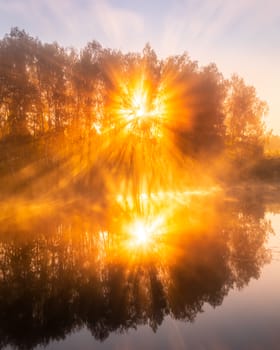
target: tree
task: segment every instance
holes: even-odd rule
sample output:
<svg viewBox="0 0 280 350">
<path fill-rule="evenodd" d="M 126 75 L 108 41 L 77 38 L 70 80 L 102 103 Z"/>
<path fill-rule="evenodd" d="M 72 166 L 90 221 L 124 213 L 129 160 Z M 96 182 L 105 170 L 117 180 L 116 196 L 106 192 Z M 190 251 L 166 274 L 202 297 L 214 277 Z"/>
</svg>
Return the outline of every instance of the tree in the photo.
<svg viewBox="0 0 280 350">
<path fill-rule="evenodd" d="M 0 59 L 1 63 L 0 70 L 1 90 L 0 90 L 2 118 L 2 133 L 4 128 L 6 133 L 10 135 L 26 134 L 30 134 L 32 122 L 34 117 L 40 108 L 39 92 L 33 79 L 34 67 L 34 50 L 36 46 L 36 40 L 32 38 L 23 31 L 21 31 L 17 28 L 12 28 L 10 35 L 6 35 L 4 39 L 0 43 Z M 3 125 L 3 120 L 6 120 L 6 126 Z"/>
<path fill-rule="evenodd" d="M 90 131 L 93 127 L 93 123 L 96 122 L 98 114 L 102 105 L 102 99 L 100 85 L 100 66 L 99 61 L 102 54 L 102 48 L 100 44 L 94 41 L 92 41 L 81 51 L 79 56 L 75 58 L 72 68 L 71 82 L 72 86 L 72 95 L 74 106 L 74 110 L 75 112 L 73 116 L 72 125 L 75 130 L 80 130 L 80 133 L 84 135 L 90 133 Z"/>
<path fill-rule="evenodd" d="M 242 78 L 238 77 L 237 75 L 233 75 L 231 79 L 228 83 L 228 92 L 224 104 L 226 117 L 225 121 L 226 129 L 226 140 L 229 150 L 239 157 L 246 157 L 254 155 L 261 155 L 264 149 L 265 135 L 265 126 L 262 118 L 268 113 L 268 107 L 266 103 L 258 98 L 255 88 L 251 86 L 247 86 Z"/>
</svg>

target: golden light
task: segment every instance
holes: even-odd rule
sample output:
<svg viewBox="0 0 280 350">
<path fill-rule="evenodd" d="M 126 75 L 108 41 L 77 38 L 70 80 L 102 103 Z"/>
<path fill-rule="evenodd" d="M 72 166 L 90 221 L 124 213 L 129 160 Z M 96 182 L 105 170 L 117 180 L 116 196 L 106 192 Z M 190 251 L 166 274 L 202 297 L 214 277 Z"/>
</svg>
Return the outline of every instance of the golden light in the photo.
<svg viewBox="0 0 280 350">
<path fill-rule="evenodd" d="M 124 78 L 115 74 L 116 83 L 115 84 L 116 88 L 112 92 L 110 96 L 110 100 L 107 106 L 109 114 L 112 116 L 111 124 L 115 130 L 119 131 L 127 137 L 127 133 L 139 136 L 145 139 L 158 139 L 163 137 L 163 122 L 165 115 L 166 108 L 162 91 L 157 87 L 152 86 L 152 82 L 144 72 L 136 72 L 126 79 L 121 79 Z"/>
<path fill-rule="evenodd" d="M 133 232 L 133 234 L 135 238 L 135 243 L 138 245 L 143 245 L 148 243 L 150 236 L 151 233 L 148 227 L 142 222 L 136 222 L 135 225 Z"/>
<path fill-rule="evenodd" d="M 119 115 L 127 121 L 139 124 L 140 120 L 149 116 L 148 95 L 148 91 L 141 83 L 140 85 L 128 90 L 123 96 L 123 102 L 124 106 L 119 109 Z"/>
<path fill-rule="evenodd" d="M 129 243 L 130 247 L 141 246 L 147 247 L 153 244 L 157 245 L 159 242 L 159 236 L 163 234 L 162 228 L 163 222 L 163 218 L 164 217 L 160 216 L 156 218 L 150 218 L 146 219 L 142 218 L 139 218 L 129 225 L 128 230 L 130 237 Z"/>
<path fill-rule="evenodd" d="M 176 201 L 188 201 L 180 194 L 175 193 L 188 184 L 188 174 L 180 171 L 188 166 L 190 161 L 185 159 L 184 155 L 180 150 L 171 123 L 178 110 L 172 107 L 172 99 L 170 99 L 168 87 L 160 81 L 156 82 L 148 71 L 146 72 L 144 66 L 128 72 L 114 71 L 112 88 L 108 91 L 104 112 L 104 126 L 99 127 L 97 123 L 93 124 L 97 134 L 101 133 L 102 153 L 97 159 L 105 159 L 105 163 L 109 166 L 109 172 L 103 172 L 111 195 L 117 199 L 117 203 L 122 208 L 131 210 L 135 215 L 134 217 L 149 215 L 157 215 L 160 209 L 165 208 L 168 201 L 172 202 L 171 208 Z M 149 231 L 145 222 L 145 231 Z M 171 92 L 175 88 L 170 86 Z M 114 173 L 114 178 L 110 175 Z"/>
<path fill-rule="evenodd" d="M 147 115 L 147 95 L 144 91 L 138 90 L 136 90 L 133 95 L 132 98 L 132 115 L 134 115 L 134 117 L 140 118 L 146 115 Z"/>
</svg>

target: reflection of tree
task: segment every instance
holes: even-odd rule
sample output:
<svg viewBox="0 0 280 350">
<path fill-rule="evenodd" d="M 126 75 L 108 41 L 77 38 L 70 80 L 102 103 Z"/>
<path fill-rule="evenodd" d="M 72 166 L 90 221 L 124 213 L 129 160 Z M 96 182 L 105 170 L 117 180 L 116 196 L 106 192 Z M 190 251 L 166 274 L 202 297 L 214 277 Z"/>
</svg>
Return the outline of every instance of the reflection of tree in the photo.
<svg viewBox="0 0 280 350">
<path fill-rule="evenodd" d="M 60 339 L 80 327 L 86 326 L 96 339 L 102 340 L 108 337 L 111 332 L 122 332 L 146 323 L 155 331 L 166 315 L 192 322 L 198 313 L 202 311 L 205 302 L 215 306 L 220 305 L 230 289 L 236 287 L 240 288 L 246 285 L 250 279 L 259 277 L 261 267 L 268 259 L 268 254 L 264 247 L 264 243 L 270 230 L 268 223 L 260 216 L 243 210 L 239 205 L 228 204 L 226 213 L 212 221 L 208 226 L 197 229 L 186 227 L 184 219 L 176 232 L 162 240 L 162 250 L 170 252 L 161 260 L 159 249 L 154 257 L 132 261 L 127 257 L 117 258 L 120 243 L 111 234 L 101 235 L 88 223 L 69 217 L 67 223 L 53 220 L 40 226 L 34 225 L 34 232 L 26 233 L 22 239 L 22 233 L 5 232 L 5 238 L 1 238 L 0 249 L 0 329 L 1 347 L 10 344 L 23 348 L 31 348 L 38 344 L 46 344 L 51 340 Z"/>
<path fill-rule="evenodd" d="M 239 213 L 237 225 L 230 233 L 232 243 L 230 247 L 232 259 L 231 260 L 231 268 L 234 275 L 237 287 L 242 287 L 247 284 L 251 278 L 258 278 L 260 274 L 260 264 L 262 265 L 268 260 L 267 252 L 263 249 L 258 249 L 265 243 L 266 233 L 270 231 L 270 227 L 266 220 L 262 219 L 257 223 L 254 218 L 240 214 Z"/>
</svg>

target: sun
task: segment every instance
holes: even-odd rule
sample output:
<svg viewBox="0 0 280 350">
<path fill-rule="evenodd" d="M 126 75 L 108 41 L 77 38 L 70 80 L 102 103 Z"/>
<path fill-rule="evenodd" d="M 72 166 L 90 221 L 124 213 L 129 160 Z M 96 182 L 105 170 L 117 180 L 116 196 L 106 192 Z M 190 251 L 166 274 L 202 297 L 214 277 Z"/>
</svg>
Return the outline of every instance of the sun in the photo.
<svg viewBox="0 0 280 350">
<path fill-rule="evenodd" d="M 125 121 L 125 125 L 124 129 L 130 133 L 136 135 L 149 139 L 160 139 L 163 134 L 164 108 L 164 104 L 160 97 L 153 94 L 149 86 L 145 86 L 140 80 L 139 84 L 132 87 L 133 88 L 127 90 L 127 94 L 123 94 L 123 106 L 117 110 L 117 112 L 121 120 Z"/>
<path fill-rule="evenodd" d="M 105 115 L 108 115 L 108 127 L 103 130 L 112 130 L 113 133 L 123 137 L 135 136 L 140 140 L 149 140 L 157 144 L 168 131 L 166 127 L 168 120 L 168 114 L 169 108 L 167 104 L 167 96 L 164 88 L 162 84 L 155 85 L 148 73 L 140 72 L 133 72 L 128 76 L 122 76 L 118 73 L 115 73 L 115 82 L 114 86 L 108 95 L 105 106 Z M 93 125 L 97 133 L 99 132 L 98 125 Z"/>
<path fill-rule="evenodd" d="M 126 107 L 120 109 L 122 117 L 130 123 L 135 125 L 141 125 L 141 120 L 148 118 L 150 114 L 150 109 L 148 105 L 148 92 L 144 87 L 140 85 L 131 90 L 127 96 L 123 96 L 125 103 Z"/>
<path fill-rule="evenodd" d="M 136 118 L 141 118 L 147 116 L 147 93 L 144 93 L 146 92 L 139 90 L 134 91 L 134 92 L 132 96 L 132 115 Z"/>
</svg>

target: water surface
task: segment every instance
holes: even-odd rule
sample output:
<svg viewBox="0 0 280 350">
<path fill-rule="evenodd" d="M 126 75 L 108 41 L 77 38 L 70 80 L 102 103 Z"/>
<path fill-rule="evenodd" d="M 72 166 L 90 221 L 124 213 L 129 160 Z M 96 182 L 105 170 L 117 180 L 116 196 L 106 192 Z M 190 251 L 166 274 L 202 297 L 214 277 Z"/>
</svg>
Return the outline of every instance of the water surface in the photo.
<svg viewBox="0 0 280 350">
<path fill-rule="evenodd" d="M 0 334 L 1 348 L 93 349 L 141 349 L 145 348 L 172 349 L 278 349 L 280 341 L 280 273 L 280 206 L 273 194 L 273 200 L 247 190 L 240 193 L 235 191 L 220 195 L 204 195 L 200 193 L 171 196 L 156 208 L 154 204 L 143 208 L 141 217 L 126 203 L 124 208 L 111 208 L 101 212 L 81 209 L 76 203 L 58 211 L 36 215 L 31 209 L 28 215 L 19 210 L 2 220 L 0 243 Z M 172 211 L 169 205 L 172 198 Z"/>
</svg>

